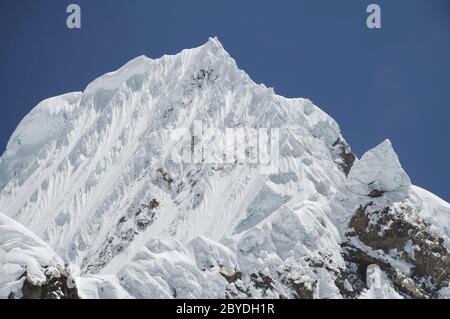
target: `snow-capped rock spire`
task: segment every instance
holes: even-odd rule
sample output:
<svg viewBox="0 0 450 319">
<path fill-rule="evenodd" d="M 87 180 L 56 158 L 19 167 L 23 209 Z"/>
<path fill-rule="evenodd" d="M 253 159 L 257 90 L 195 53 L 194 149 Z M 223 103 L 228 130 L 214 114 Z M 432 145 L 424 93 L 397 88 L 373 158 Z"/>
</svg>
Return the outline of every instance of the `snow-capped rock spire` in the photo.
<svg viewBox="0 0 450 319">
<path fill-rule="evenodd" d="M 366 195 L 374 197 L 378 197 L 387 192 L 404 192 L 408 190 L 411 184 L 409 177 L 403 169 L 389 139 L 386 140 L 374 148 L 365 153 L 360 160 L 355 163 L 350 172 L 347 187 L 354 193 L 360 195 Z"/>
</svg>

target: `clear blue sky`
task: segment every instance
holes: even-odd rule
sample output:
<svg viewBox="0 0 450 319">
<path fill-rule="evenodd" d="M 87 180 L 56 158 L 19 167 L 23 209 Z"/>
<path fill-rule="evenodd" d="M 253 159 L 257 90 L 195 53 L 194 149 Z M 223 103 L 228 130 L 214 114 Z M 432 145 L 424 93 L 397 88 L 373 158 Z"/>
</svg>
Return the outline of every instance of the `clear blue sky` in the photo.
<svg viewBox="0 0 450 319">
<path fill-rule="evenodd" d="M 0 0 L 0 88 L 1 98 L 0 121 L 0 153 L 4 150 L 9 137 L 21 119 L 42 99 L 67 92 L 83 90 L 94 78 L 119 67 L 133 57 L 144 54 L 152 58 L 202 44 L 211 36 L 217 36 L 239 65 L 257 82 L 272 86 L 278 94 L 290 97 L 307 97 L 337 120 L 343 133 L 358 156 L 387 138 L 391 139 L 404 167 L 415 184 L 427 189 L 450 201 L 450 155 L 449 146 L 450 124 L 450 0 L 314 0 L 296 1 L 229 0 L 225 1 L 195 0 L 121 1 L 117 0 Z M 367 4 L 375 2 L 382 6 L 382 30 L 369 30 L 365 25 Z M 70 30 L 65 27 L 66 6 L 71 3 L 80 4 L 82 11 L 82 30 Z"/>
</svg>

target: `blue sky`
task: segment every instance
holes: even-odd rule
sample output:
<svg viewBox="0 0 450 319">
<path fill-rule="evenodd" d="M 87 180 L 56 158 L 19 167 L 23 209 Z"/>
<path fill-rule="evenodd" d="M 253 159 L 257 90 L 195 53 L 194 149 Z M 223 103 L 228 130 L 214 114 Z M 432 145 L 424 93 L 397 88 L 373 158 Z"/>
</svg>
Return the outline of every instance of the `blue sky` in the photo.
<svg viewBox="0 0 450 319">
<path fill-rule="evenodd" d="M 0 5 L 0 86 L 1 99 L 0 120 L 0 153 L 4 150 L 9 137 L 22 118 L 42 99 L 67 92 L 83 90 L 90 81 L 103 74 L 118 68 L 133 57 L 143 54 L 153 58 L 202 44 L 211 36 L 217 36 L 226 49 L 255 81 L 273 87 L 278 94 L 290 97 L 307 97 L 337 120 L 344 135 L 358 156 L 387 138 L 391 139 L 403 165 L 414 183 L 431 191 L 449 201 L 450 153 L 449 149 L 450 121 L 450 1 L 446 0 L 318 0 L 292 1 L 232 0 L 222 1 L 200 0 L 136 0 L 130 1 L 120 0 L 1 0 Z M 82 10 L 82 30 L 70 30 L 65 27 L 66 8 L 69 3 L 78 3 Z M 370 30 L 365 26 L 366 8 L 369 3 L 378 3 L 382 10 L 382 30 Z"/>
</svg>

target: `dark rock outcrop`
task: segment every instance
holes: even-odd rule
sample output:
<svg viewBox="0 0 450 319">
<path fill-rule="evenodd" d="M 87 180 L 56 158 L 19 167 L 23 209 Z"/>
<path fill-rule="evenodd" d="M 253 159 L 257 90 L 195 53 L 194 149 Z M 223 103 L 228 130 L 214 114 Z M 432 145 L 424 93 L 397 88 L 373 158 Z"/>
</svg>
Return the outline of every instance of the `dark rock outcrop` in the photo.
<svg viewBox="0 0 450 319">
<path fill-rule="evenodd" d="M 23 275 L 24 279 L 23 285 L 21 290 L 22 294 L 21 299 L 79 299 L 78 291 L 74 280 L 71 276 L 67 266 L 62 267 L 58 266 L 51 269 L 48 267 L 43 267 L 46 278 L 45 282 L 35 282 L 28 274 L 26 270 Z M 12 292 L 9 296 L 10 299 L 16 299 L 16 294 Z"/>
<path fill-rule="evenodd" d="M 361 242 L 377 251 L 383 251 L 386 256 L 394 252 L 398 254 L 397 258 L 411 265 L 411 273 L 407 278 L 398 272 L 385 260 L 372 257 L 361 250 L 354 248 L 347 251 L 346 260 L 356 263 L 360 269 L 362 272 L 368 264 L 378 264 L 390 277 L 399 290 L 412 297 L 419 298 L 435 297 L 439 289 L 447 286 L 450 280 L 450 255 L 442 239 L 437 237 L 431 230 L 430 225 L 423 221 L 417 213 L 410 207 L 406 205 L 401 205 L 397 207 L 386 207 L 382 209 L 372 209 L 372 202 L 359 207 L 352 218 L 349 225 L 352 230 L 348 235 L 357 237 Z M 364 278 L 363 274 L 359 273 L 359 277 Z"/>
<path fill-rule="evenodd" d="M 338 156 L 339 156 L 335 161 L 338 165 L 340 169 L 344 172 L 347 177 L 351 169 L 356 158 L 354 154 L 351 150 L 349 145 L 344 141 L 342 139 L 338 138 L 333 144 L 333 148 L 337 150 Z"/>
</svg>

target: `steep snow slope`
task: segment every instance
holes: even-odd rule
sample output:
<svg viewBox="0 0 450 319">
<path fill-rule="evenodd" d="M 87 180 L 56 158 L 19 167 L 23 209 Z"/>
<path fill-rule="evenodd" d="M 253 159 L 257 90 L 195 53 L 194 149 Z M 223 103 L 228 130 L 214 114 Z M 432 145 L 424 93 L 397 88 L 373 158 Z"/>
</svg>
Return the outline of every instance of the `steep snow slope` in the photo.
<svg viewBox="0 0 450 319">
<path fill-rule="evenodd" d="M 96 79 L 82 92 L 66 94 L 43 101 L 19 124 L 0 160 L 0 211 L 23 224 L 48 244 L 75 273 L 79 296 L 86 298 L 254 297 L 343 298 L 365 296 L 395 295 L 419 297 L 444 296 L 448 282 L 449 204 L 412 185 L 402 168 L 390 142 L 386 141 L 356 161 L 334 120 L 306 99 L 289 99 L 276 95 L 272 89 L 254 83 L 236 64 L 217 39 L 210 39 L 205 45 L 154 60 L 141 55 L 118 70 Z M 246 155 L 265 148 L 272 151 L 272 141 L 279 137 L 276 170 L 269 170 L 259 161 L 226 161 L 220 156 L 187 163 L 176 160 L 179 149 L 194 150 L 193 157 L 208 154 L 220 144 L 220 135 L 207 135 L 210 129 L 223 134 L 231 129 L 252 134 L 262 129 L 271 138 L 256 145 L 247 137 L 240 141 Z M 372 291 L 366 280 L 366 267 L 380 263 L 384 283 L 390 281 L 395 287 Z M 381 239 L 393 224 L 423 234 L 414 239 L 406 236 L 385 242 Z M 384 228 L 370 237 L 373 223 Z M 435 255 L 418 254 L 417 249 L 431 249 Z M 198 122 L 202 124 L 204 135 L 198 133 Z"/>
<path fill-rule="evenodd" d="M 45 288 L 45 297 L 57 297 L 70 290 L 66 281 L 71 280 L 69 271 L 65 266 L 61 258 L 46 244 L 34 234 L 17 222 L 0 213 L 0 298 L 17 297 L 41 297 L 41 287 L 51 280 L 54 286 Z M 60 290 L 59 283 L 64 279 L 64 288 Z"/>
</svg>

